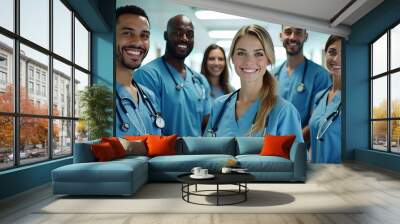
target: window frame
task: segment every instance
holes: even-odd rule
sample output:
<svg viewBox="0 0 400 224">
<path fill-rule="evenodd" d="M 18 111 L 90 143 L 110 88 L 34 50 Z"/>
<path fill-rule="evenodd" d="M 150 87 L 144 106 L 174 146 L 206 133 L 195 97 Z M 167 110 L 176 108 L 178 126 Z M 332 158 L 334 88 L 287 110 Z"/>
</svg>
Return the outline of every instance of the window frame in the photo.
<svg viewBox="0 0 400 224">
<path fill-rule="evenodd" d="M 13 43 L 13 52 L 11 69 L 14 80 L 14 108 L 13 112 L 4 112 L 0 111 L 0 116 L 9 117 L 13 119 L 13 150 L 14 158 L 13 165 L 9 167 L 0 168 L 0 171 L 8 170 L 48 161 L 72 156 L 74 151 L 75 135 L 75 130 L 76 122 L 80 118 L 75 116 L 75 108 L 71 107 L 71 114 L 61 115 L 57 116 L 53 114 L 53 70 L 53 58 L 71 67 L 71 99 L 71 105 L 75 105 L 75 95 L 77 94 L 74 87 L 75 79 L 75 69 L 87 75 L 89 80 L 88 86 L 92 86 L 93 76 L 92 78 L 91 45 L 92 31 L 85 22 L 72 8 L 66 0 L 59 0 L 71 13 L 70 23 L 72 28 L 71 33 L 71 59 L 68 59 L 54 52 L 53 37 L 53 14 L 53 0 L 47 0 L 49 4 L 49 47 L 47 49 L 27 39 L 20 35 L 20 0 L 14 0 L 13 3 L 14 16 L 13 20 L 14 30 L 12 31 L 0 26 L 0 35 L 12 39 Z M 20 89 L 21 91 L 20 68 L 21 63 L 20 48 L 21 44 L 48 56 L 48 61 L 47 82 L 45 85 L 45 95 L 47 96 L 48 110 L 47 115 L 21 113 L 20 108 Z M 48 128 L 47 143 L 48 156 L 37 162 L 30 162 L 21 164 L 20 151 L 20 118 L 43 118 L 47 119 Z M 53 124 L 58 120 L 71 122 L 71 153 L 67 155 L 55 156 L 53 154 L 55 147 L 53 145 Z M 75 27 L 74 22 L 75 18 L 79 21 L 88 32 L 88 70 L 75 63 Z M 42 89 L 42 81 L 41 77 L 43 70 L 39 74 L 39 80 L 36 80 L 36 74 L 37 70 L 33 67 L 33 79 L 30 78 L 30 70 L 31 66 L 27 62 L 26 82 L 32 81 L 34 86 L 39 83 Z M 27 91 L 30 90 L 27 83 Z M 37 96 L 42 96 L 42 92 Z"/>
<path fill-rule="evenodd" d="M 391 125 L 393 121 L 400 121 L 400 117 L 392 117 L 392 98 L 391 94 L 392 88 L 391 82 L 392 76 L 399 72 L 400 72 L 400 67 L 392 69 L 391 64 L 392 59 L 391 54 L 392 49 L 391 46 L 391 32 L 396 26 L 400 25 L 400 20 L 399 20 L 387 28 L 368 44 L 369 48 L 369 100 L 369 132 L 370 130 L 369 139 L 369 150 L 384 152 L 394 154 L 400 154 L 400 152 L 396 152 L 392 151 L 392 125 Z M 387 112 L 385 118 L 373 118 L 373 96 L 374 90 L 373 81 L 382 77 L 386 77 L 387 95 L 387 103 L 386 108 Z M 387 36 L 387 61 L 386 68 L 385 72 L 383 72 L 374 76 L 373 71 L 373 44 L 377 42 L 385 33 Z M 377 121 L 386 121 L 386 136 L 387 134 L 386 143 L 386 151 L 381 150 L 374 148 L 374 141 L 373 122 Z"/>
</svg>

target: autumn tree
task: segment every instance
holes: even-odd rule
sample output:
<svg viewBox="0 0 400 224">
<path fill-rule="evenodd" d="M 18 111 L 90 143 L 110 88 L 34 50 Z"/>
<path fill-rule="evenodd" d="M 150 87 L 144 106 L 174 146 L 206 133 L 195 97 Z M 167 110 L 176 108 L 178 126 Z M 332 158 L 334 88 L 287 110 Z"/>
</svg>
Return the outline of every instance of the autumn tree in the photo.
<svg viewBox="0 0 400 224">
<path fill-rule="evenodd" d="M 21 117 L 20 120 L 20 149 L 24 149 L 26 145 L 33 145 L 42 144 L 43 146 L 47 143 L 49 126 L 48 128 L 48 118 L 43 118 Z M 4 148 L 8 148 L 12 149 L 13 145 L 13 120 L 11 116 L 0 116 L 0 146 Z M 27 92 L 24 87 L 20 87 L 20 103 L 21 113 L 26 114 L 36 114 L 47 115 L 47 104 L 34 105 L 34 103 L 30 100 Z M 6 87 L 6 92 L 0 94 L 0 101 L 1 111 L 6 112 L 13 112 L 14 100 L 13 94 L 14 90 L 13 85 L 11 84 Z M 53 135 L 53 139 L 59 135 L 59 128 L 55 125 Z"/>
</svg>

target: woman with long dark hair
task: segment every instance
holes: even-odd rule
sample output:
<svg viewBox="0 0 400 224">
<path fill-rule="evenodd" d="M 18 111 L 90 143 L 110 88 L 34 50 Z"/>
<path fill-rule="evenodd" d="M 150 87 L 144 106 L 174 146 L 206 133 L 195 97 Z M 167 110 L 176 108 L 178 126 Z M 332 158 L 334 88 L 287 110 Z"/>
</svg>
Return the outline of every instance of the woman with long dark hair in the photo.
<svg viewBox="0 0 400 224">
<path fill-rule="evenodd" d="M 211 97 L 215 99 L 220 96 L 231 93 L 233 90 L 229 83 L 229 73 L 225 53 L 223 48 L 215 44 L 210 44 L 205 51 L 203 59 L 201 68 L 201 72 L 207 79 L 210 85 L 211 89 Z"/>
</svg>

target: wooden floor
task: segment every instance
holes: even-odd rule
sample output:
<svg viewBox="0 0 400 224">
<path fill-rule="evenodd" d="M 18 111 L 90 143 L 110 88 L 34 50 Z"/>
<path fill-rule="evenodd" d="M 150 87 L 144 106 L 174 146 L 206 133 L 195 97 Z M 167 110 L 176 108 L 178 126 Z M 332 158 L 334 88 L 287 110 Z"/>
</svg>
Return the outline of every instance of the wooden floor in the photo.
<svg viewBox="0 0 400 224">
<path fill-rule="evenodd" d="M 264 223 L 272 224 L 277 223 L 302 223 L 306 224 L 321 223 L 359 223 L 400 224 L 400 174 L 391 172 L 357 163 L 348 163 L 341 165 L 310 165 L 308 175 L 308 183 L 316 183 L 335 193 L 346 201 L 357 201 L 368 205 L 363 208 L 361 213 L 353 214 L 239 214 L 118 214 L 39 214 L 33 213 L 36 209 L 54 200 L 49 184 L 7 199 L 0 202 L 0 223 L 9 224 L 13 223 L 42 224 L 58 223 L 109 224 L 181 224 L 218 224 L 222 223 L 235 224 L 243 223 L 247 224 Z"/>
</svg>

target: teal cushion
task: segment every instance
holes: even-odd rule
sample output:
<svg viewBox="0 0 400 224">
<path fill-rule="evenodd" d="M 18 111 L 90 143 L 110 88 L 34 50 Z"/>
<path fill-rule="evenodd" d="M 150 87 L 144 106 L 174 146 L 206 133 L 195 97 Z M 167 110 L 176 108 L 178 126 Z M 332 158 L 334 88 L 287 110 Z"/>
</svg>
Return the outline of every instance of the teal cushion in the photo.
<svg viewBox="0 0 400 224">
<path fill-rule="evenodd" d="M 236 158 L 230 155 L 217 155 L 213 154 L 211 155 L 183 155 L 165 156 L 161 156 L 155 157 L 149 160 L 149 170 L 152 172 L 156 171 L 169 172 L 191 172 L 192 167 L 202 167 L 208 169 L 213 172 L 219 171 L 222 167 L 226 165 L 228 160 Z"/>
<path fill-rule="evenodd" d="M 220 137 L 216 138 L 212 137 L 182 137 L 182 145 L 181 150 L 178 154 L 192 155 L 207 154 L 221 154 L 234 155 L 235 151 L 235 142 L 233 137 Z"/>
<path fill-rule="evenodd" d="M 264 143 L 264 138 L 262 137 L 237 137 L 236 140 L 236 155 L 253 154 L 258 154 L 260 153 Z"/>
<path fill-rule="evenodd" d="M 293 163 L 289 160 L 282 157 L 272 156 L 249 155 L 239 155 L 235 157 L 238 161 L 241 168 L 247 168 L 249 172 L 293 172 Z"/>
<path fill-rule="evenodd" d="M 74 163 L 80 163 L 91 162 L 95 162 L 96 160 L 91 150 L 91 145 L 94 144 L 98 144 L 102 141 L 98 140 L 93 140 L 91 141 L 83 142 L 79 143 L 75 143 L 74 147 L 73 160 Z"/>
</svg>

